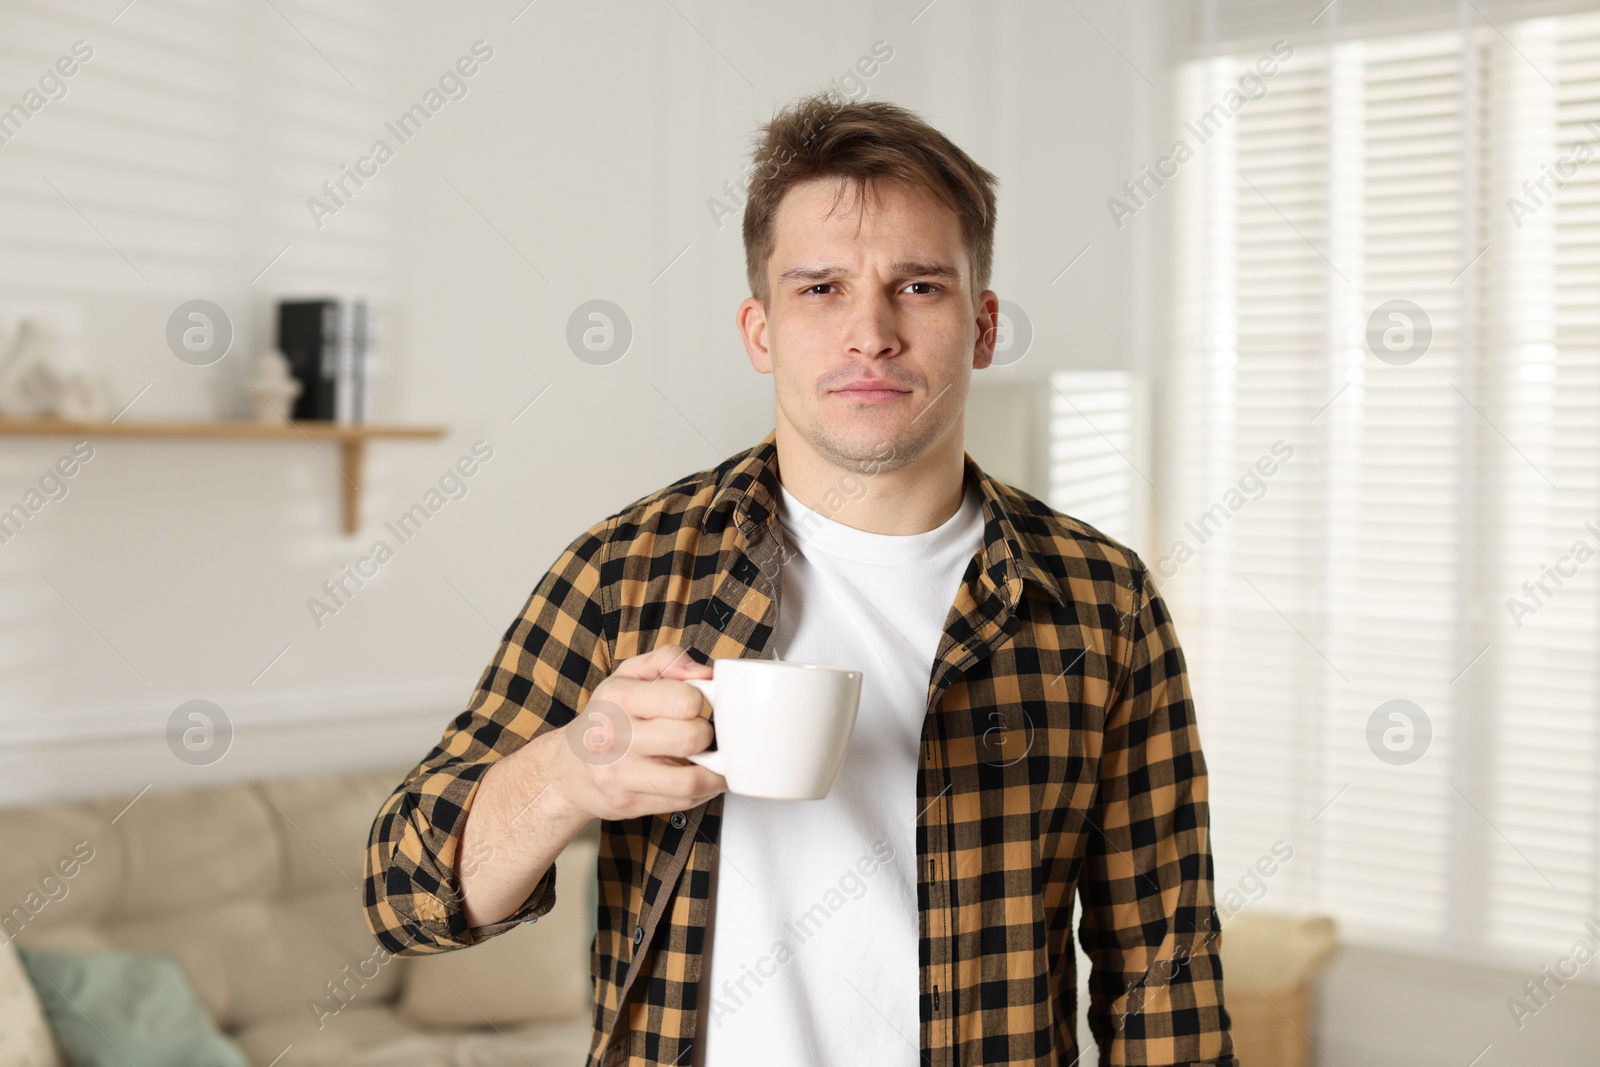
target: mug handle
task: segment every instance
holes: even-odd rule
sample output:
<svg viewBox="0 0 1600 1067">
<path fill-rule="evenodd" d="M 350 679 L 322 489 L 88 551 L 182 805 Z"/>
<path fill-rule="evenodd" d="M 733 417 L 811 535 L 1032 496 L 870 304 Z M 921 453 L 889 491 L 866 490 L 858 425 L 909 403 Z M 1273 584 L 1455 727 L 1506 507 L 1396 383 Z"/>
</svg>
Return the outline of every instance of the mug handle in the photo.
<svg viewBox="0 0 1600 1067">
<path fill-rule="evenodd" d="M 692 762 L 722 776 L 726 776 L 722 752 L 718 750 L 692 754 L 686 757 Z M 714 710 L 714 679 L 683 679 L 690 685 L 699 691 Z"/>
</svg>

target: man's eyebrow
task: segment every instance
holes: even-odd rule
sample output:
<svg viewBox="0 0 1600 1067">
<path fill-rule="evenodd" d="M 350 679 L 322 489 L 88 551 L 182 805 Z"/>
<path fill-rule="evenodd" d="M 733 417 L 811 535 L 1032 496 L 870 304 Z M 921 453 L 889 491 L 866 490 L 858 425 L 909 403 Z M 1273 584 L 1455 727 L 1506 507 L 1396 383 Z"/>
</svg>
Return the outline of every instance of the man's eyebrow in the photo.
<svg viewBox="0 0 1600 1067">
<path fill-rule="evenodd" d="M 960 280 L 960 272 L 953 266 L 938 262 L 900 261 L 891 265 L 891 273 L 899 277 L 921 276 L 941 278 L 952 281 Z M 782 282 L 804 281 L 817 282 L 848 274 L 848 270 L 842 266 L 824 265 L 815 267 L 799 266 L 793 267 L 780 274 L 778 280 Z"/>
</svg>

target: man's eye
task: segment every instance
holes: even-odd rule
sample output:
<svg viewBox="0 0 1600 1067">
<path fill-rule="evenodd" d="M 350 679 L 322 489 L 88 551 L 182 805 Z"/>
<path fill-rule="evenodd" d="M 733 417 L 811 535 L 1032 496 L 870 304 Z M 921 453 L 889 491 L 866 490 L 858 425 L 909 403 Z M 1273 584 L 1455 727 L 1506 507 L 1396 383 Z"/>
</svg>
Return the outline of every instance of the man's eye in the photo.
<svg viewBox="0 0 1600 1067">
<path fill-rule="evenodd" d="M 922 286 L 932 290 L 937 290 L 938 286 L 934 283 L 924 282 L 917 282 L 909 283 L 908 288 L 912 286 Z"/>
<path fill-rule="evenodd" d="M 805 293 L 810 294 L 815 292 L 815 290 L 832 287 L 832 283 L 818 283 L 802 291 Z"/>
</svg>

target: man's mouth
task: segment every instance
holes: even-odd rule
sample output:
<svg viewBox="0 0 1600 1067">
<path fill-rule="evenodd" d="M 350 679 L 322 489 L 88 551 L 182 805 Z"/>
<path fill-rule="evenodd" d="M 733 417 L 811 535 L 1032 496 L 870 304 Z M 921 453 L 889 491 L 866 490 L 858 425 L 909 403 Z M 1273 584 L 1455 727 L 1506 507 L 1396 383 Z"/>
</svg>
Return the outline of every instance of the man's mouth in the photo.
<svg viewBox="0 0 1600 1067">
<path fill-rule="evenodd" d="M 863 379 L 848 382 L 833 391 L 833 395 L 852 400 L 874 403 L 888 403 L 911 395 L 911 391 L 898 386 L 887 380 L 877 380 Z"/>
</svg>

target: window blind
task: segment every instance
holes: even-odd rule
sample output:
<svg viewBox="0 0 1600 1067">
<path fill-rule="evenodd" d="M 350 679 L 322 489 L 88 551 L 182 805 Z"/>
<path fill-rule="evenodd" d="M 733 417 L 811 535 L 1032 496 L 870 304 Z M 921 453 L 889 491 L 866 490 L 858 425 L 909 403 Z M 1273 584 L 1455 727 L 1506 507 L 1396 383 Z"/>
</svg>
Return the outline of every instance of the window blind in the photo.
<svg viewBox="0 0 1600 1067">
<path fill-rule="evenodd" d="M 1501 449 L 1491 470 L 1502 491 L 1500 609 L 1490 655 L 1495 657 L 1491 804 L 1501 833 L 1488 839 L 1488 934 L 1495 948 L 1563 944 L 1597 911 L 1597 840 L 1600 836 L 1600 690 L 1595 673 L 1600 662 L 1600 558 L 1579 559 L 1600 549 L 1600 172 L 1600 162 L 1580 163 L 1585 154 L 1600 154 L 1600 15 L 1521 22 L 1507 33 L 1528 60 L 1507 66 L 1501 81 L 1507 138 L 1506 199 L 1497 212 L 1508 275 L 1494 370 L 1505 433 L 1523 455 Z"/>
<path fill-rule="evenodd" d="M 393 84 L 393 30 L 376 2 L 318 6 L 297 0 L 254 5 L 70 3 L 11 5 L 0 45 L 0 159 L 0 194 L 13 209 L 0 213 L 0 243 L 14 252 L 0 257 L 0 283 L 19 294 L 62 291 L 130 295 L 172 305 L 186 297 L 283 290 L 372 290 L 386 282 L 389 260 L 383 210 L 395 195 L 393 178 L 371 181 L 348 210 L 318 228 L 306 204 L 385 132 L 383 122 L 409 102 Z M 16 315 L 54 308 L 30 296 L 15 299 Z M 80 61 L 63 68 L 54 65 L 63 55 Z M 76 70 L 70 78 L 53 77 L 58 68 Z"/>
<path fill-rule="evenodd" d="M 1279 38 L 1316 41 L 1329 34 L 1338 39 L 1364 39 L 1408 33 L 1455 32 L 1461 20 L 1463 0 L 1186 0 L 1171 6 L 1168 18 L 1170 47 L 1174 55 L 1187 59 L 1257 50 Z M 1481 27 L 1503 26 L 1520 20 L 1591 11 L 1594 0 L 1469 0 L 1469 12 Z"/>
<path fill-rule="evenodd" d="M 1537 960 L 1570 946 L 1600 902 L 1600 677 L 1600 562 L 1574 564 L 1534 614 L 1514 619 L 1506 601 L 1585 539 L 1600 552 L 1600 471 L 1600 177 L 1578 167 L 1533 215 L 1516 219 L 1505 193 L 1596 138 L 1583 122 L 1600 120 L 1600 21 L 1588 14 L 1425 32 L 1352 35 L 1330 26 L 1319 44 L 1298 44 L 1262 96 L 1248 102 L 1201 147 L 1176 193 L 1174 327 L 1153 565 L 1185 641 L 1212 778 L 1216 877 L 1225 915 L 1243 907 L 1329 911 L 1353 939 L 1456 955 Z M 1258 58 L 1245 50 L 1190 62 L 1179 68 L 1175 103 L 1181 120 L 1205 114 Z M 1295 851 L 1269 881 L 1244 876 L 1280 840 Z"/>
<path fill-rule="evenodd" d="M 1145 425 L 1142 394 L 1132 372 L 1111 370 L 1093 371 L 1060 371 L 1050 375 L 1048 465 L 1050 506 L 1081 520 L 1140 552 L 1144 546 L 1148 486 L 1139 470 L 1150 466 L 1141 454 L 1136 428 Z"/>
</svg>

